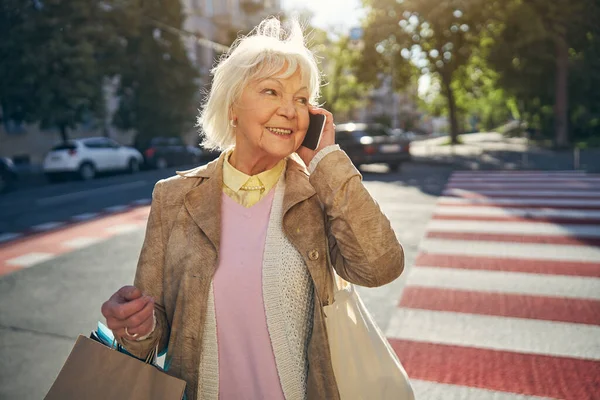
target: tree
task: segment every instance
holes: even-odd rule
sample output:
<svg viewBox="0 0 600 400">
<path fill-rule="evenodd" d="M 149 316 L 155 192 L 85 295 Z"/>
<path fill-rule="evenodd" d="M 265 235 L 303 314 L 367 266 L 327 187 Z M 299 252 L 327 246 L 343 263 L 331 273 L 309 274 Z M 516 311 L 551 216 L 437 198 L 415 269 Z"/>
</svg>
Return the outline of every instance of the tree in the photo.
<svg viewBox="0 0 600 400">
<path fill-rule="evenodd" d="M 318 28 L 309 29 L 311 41 L 311 48 L 321 60 L 320 66 L 324 74 L 321 91 L 321 102 L 333 115 L 350 111 L 360 104 L 367 87 L 364 83 L 359 82 L 354 72 L 354 66 L 360 57 L 360 49 L 354 45 L 347 34 L 330 34 Z"/>
<path fill-rule="evenodd" d="M 581 114 L 586 114 L 589 106 L 583 109 L 579 105 L 595 98 L 594 93 L 579 97 L 570 95 L 569 88 L 574 87 L 574 83 L 581 80 L 581 76 L 570 76 L 569 70 L 576 70 L 590 74 L 588 78 L 597 82 L 598 73 L 588 67 L 594 63 L 594 49 L 600 37 L 600 31 L 597 22 L 600 17 L 600 6 L 597 1 L 577 0 L 572 1 L 560 0 L 549 2 L 542 0 L 515 0 L 504 2 L 497 10 L 497 21 L 502 28 L 497 36 L 495 44 L 489 58 L 490 65 L 500 73 L 500 83 L 515 96 L 525 116 L 534 127 L 542 131 L 554 130 L 554 143 L 560 148 L 569 145 L 569 120 L 573 121 L 573 112 L 579 108 Z"/>
<path fill-rule="evenodd" d="M 42 129 L 58 128 L 63 140 L 68 140 L 68 130 L 103 113 L 102 79 L 104 74 L 98 62 L 99 54 L 104 51 L 103 40 L 111 34 L 102 27 L 103 9 L 84 0 L 63 1 L 59 0 L 31 1 L 3 0 L 0 20 L 2 28 L 0 76 L 0 103 L 2 107 L 3 118 L 29 122 L 39 122 Z"/>
<path fill-rule="evenodd" d="M 473 49 L 477 47 L 480 34 L 486 29 L 484 9 L 478 0 L 449 0 L 445 1 L 433 0 L 363 0 L 370 10 L 367 22 L 366 47 L 370 49 L 370 56 L 385 60 L 385 54 L 394 60 L 393 65 L 414 63 L 420 70 L 422 74 L 430 74 L 440 82 L 442 92 L 446 99 L 450 120 L 452 143 L 456 143 L 459 131 L 455 91 L 452 83 L 458 78 L 457 71 L 467 63 L 471 56 Z M 399 54 L 405 60 L 402 64 L 398 62 Z M 374 48 L 380 56 L 373 53 Z M 365 59 L 364 63 L 373 62 Z"/>
<path fill-rule="evenodd" d="M 193 126 L 195 109 L 194 102 L 198 88 L 196 83 L 197 73 L 187 55 L 183 44 L 180 30 L 183 23 L 183 18 L 180 1 L 146 0 L 140 8 L 139 28 L 132 37 L 127 38 L 125 63 L 121 67 L 118 95 L 120 102 L 114 120 L 117 126 L 124 129 L 134 129 L 137 133 L 137 141 L 159 136 L 178 136 Z"/>
</svg>

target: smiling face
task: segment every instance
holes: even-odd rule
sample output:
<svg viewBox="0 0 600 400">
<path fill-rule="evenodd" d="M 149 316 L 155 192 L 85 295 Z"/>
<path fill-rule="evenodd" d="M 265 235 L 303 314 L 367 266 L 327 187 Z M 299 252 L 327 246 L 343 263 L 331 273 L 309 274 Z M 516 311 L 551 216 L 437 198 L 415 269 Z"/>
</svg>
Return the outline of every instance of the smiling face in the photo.
<svg viewBox="0 0 600 400">
<path fill-rule="evenodd" d="M 235 152 L 242 157 L 250 158 L 262 164 L 274 164 L 296 151 L 302 143 L 309 124 L 309 92 L 306 84 L 302 79 L 301 71 L 297 69 L 294 74 L 284 78 L 277 75 L 250 82 L 243 90 L 241 95 L 232 107 L 231 117 L 236 121 L 237 125 L 235 129 L 236 141 Z"/>
</svg>

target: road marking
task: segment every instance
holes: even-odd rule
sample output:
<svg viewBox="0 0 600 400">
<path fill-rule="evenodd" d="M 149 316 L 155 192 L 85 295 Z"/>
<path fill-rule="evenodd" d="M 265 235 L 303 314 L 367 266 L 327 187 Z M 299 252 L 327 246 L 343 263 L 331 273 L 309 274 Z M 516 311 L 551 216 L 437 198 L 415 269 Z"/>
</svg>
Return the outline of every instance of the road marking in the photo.
<svg viewBox="0 0 600 400">
<path fill-rule="evenodd" d="M 41 206 L 53 205 L 85 198 L 95 194 L 100 194 L 104 195 L 108 193 L 141 187 L 148 183 L 144 180 L 129 182 L 127 183 L 97 188 L 81 191 L 50 197 L 43 198 L 36 200 L 36 203 Z"/>
<path fill-rule="evenodd" d="M 427 231 L 450 232 L 491 233 L 508 234 L 535 235 L 569 236 L 588 237 L 600 237 L 600 230 L 598 227 L 583 225 L 556 224 L 540 223 L 532 224 L 513 222 L 491 221 L 462 221 L 459 223 L 455 221 L 439 220 L 431 220 L 427 227 Z"/>
<path fill-rule="evenodd" d="M 150 198 L 146 198 L 144 199 L 139 199 L 132 202 L 131 204 L 137 206 L 146 205 L 150 205 L 152 200 Z"/>
<path fill-rule="evenodd" d="M 420 250 L 428 253 L 473 256 L 484 256 L 508 258 L 534 259 L 572 261 L 597 262 L 600 260 L 600 248 L 591 246 L 580 245 L 576 246 L 568 245 L 536 244 L 528 243 L 524 244 L 516 243 L 477 241 L 469 241 L 440 239 L 424 238 L 420 245 Z"/>
<path fill-rule="evenodd" d="M 455 269 L 420 266 L 413 268 L 407 279 L 407 284 L 425 287 L 502 293 L 549 296 L 571 298 L 583 298 L 600 300 L 600 278 L 589 277 L 531 274 L 531 273 L 496 271 Z"/>
<path fill-rule="evenodd" d="M 89 237 L 84 236 L 78 237 L 73 239 L 62 242 L 63 246 L 78 249 L 83 248 L 102 241 L 107 238 L 93 237 Z"/>
<path fill-rule="evenodd" d="M 549 296 L 500 293 L 490 291 L 451 289 L 443 289 L 436 287 L 427 287 L 410 285 L 404 288 L 402 299 L 399 303 L 399 307 L 431 310 L 436 311 L 446 311 L 472 314 L 489 315 L 576 323 L 594 325 L 600 325 L 600 300 L 571 298 Z"/>
<path fill-rule="evenodd" d="M 552 400 L 552 398 L 525 395 L 485 389 L 480 388 L 440 383 L 411 378 L 410 380 L 415 394 L 415 399 L 438 400 Z"/>
<path fill-rule="evenodd" d="M 4 234 L 0 234 L 0 243 L 6 242 L 9 241 L 22 237 L 24 235 L 21 233 L 2 233 Z"/>
<path fill-rule="evenodd" d="M 472 190 L 454 189 L 450 188 L 443 191 L 443 195 L 448 196 L 461 196 L 463 197 L 471 195 L 500 196 L 525 196 L 529 197 L 544 196 L 558 196 L 576 198 L 596 198 L 600 197 L 600 191 L 594 191 L 550 190 L 513 190 L 509 189 L 497 190 Z"/>
<path fill-rule="evenodd" d="M 600 360 L 600 326 L 528 319 L 457 313 L 403 308 L 399 308 L 395 312 L 388 326 L 386 336 L 397 339 L 436 343 L 535 354 Z"/>
<path fill-rule="evenodd" d="M 532 259 L 528 260 L 511 258 L 491 257 L 419 253 L 415 261 L 415 266 L 434 266 L 440 268 L 447 268 L 477 270 L 485 270 L 515 272 L 521 272 L 535 274 L 547 274 L 556 275 L 600 277 L 600 262 L 572 262 Z"/>
<path fill-rule="evenodd" d="M 132 232 L 137 230 L 141 228 L 141 225 L 135 224 L 118 224 L 120 225 L 115 225 L 105 229 L 106 232 L 114 234 L 120 234 Z"/>
<path fill-rule="evenodd" d="M 76 221 L 85 221 L 90 220 L 97 217 L 100 214 L 96 213 L 85 213 L 83 214 L 76 215 L 70 218 L 73 220 Z"/>
<path fill-rule="evenodd" d="M 41 231 L 39 232 L 55 229 L 59 227 L 65 226 L 65 222 L 49 222 L 47 223 L 40 224 L 32 227 L 30 228 L 34 231 Z"/>
<path fill-rule="evenodd" d="M 569 218 L 586 220 L 589 219 L 600 219 L 600 211 L 596 210 L 557 209 L 518 208 L 484 207 L 463 207 L 445 206 L 443 205 L 436 208 L 434 214 L 439 215 L 446 215 L 470 217 L 477 217 L 481 216 L 490 217 L 517 217 L 540 218 Z"/>
<path fill-rule="evenodd" d="M 581 191 L 596 190 L 600 190 L 600 184 L 596 184 L 581 182 L 567 182 L 560 184 L 550 181 L 548 182 L 532 181 L 533 182 L 519 183 L 514 182 L 510 183 L 453 183 L 449 183 L 446 187 L 446 189 L 462 189 L 471 191 L 488 190 L 512 190 L 523 189 L 540 190 L 569 189 L 579 192 Z"/>
<path fill-rule="evenodd" d="M 535 396 L 542 396 L 546 398 L 572 400 L 591 400 L 597 398 L 598 380 L 600 373 L 600 363 L 590 360 L 510 352 L 421 342 L 417 341 L 391 339 L 390 343 L 408 372 L 411 380 L 417 380 L 415 390 L 419 393 L 419 380 L 440 382 L 443 386 L 435 397 L 425 396 L 415 398 L 427 400 L 438 399 L 474 400 L 489 399 L 490 394 L 482 393 L 484 389 L 505 392 L 504 396 L 496 397 L 496 391 L 491 399 L 521 399 L 520 395 Z M 448 387 L 443 383 L 457 385 L 456 391 L 441 392 Z M 510 336 L 519 336 L 517 332 Z M 438 326 L 433 330 L 440 331 Z"/>
<path fill-rule="evenodd" d="M 516 198 L 502 198 L 498 197 L 490 198 L 468 198 L 446 197 L 440 197 L 437 205 L 445 205 L 449 206 L 454 205 L 463 205 L 470 206 L 477 205 L 504 206 L 509 205 L 513 206 L 517 205 L 522 206 L 532 205 L 549 207 L 563 206 L 561 207 L 571 206 L 575 209 L 583 206 L 600 208 L 600 201 L 596 200 L 556 199 L 538 199 Z"/>
<path fill-rule="evenodd" d="M 127 205 L 115 205 L 117 206 L 113 206 L 105 208 L 104 210 L 109 213 L 116 213 L 124 211 L 129 209 L 130 207 Z"/>
<path fill-rule="evenodd" d="M 21 268 L 29 267 L 34 265 L 51 259 L 57 256 L 55 254 L 38 252 L 31 252 L 18 257 L 7 260 L 5 262 L 7 265 L 12 266 L 23 267 Z"/>
</svg>

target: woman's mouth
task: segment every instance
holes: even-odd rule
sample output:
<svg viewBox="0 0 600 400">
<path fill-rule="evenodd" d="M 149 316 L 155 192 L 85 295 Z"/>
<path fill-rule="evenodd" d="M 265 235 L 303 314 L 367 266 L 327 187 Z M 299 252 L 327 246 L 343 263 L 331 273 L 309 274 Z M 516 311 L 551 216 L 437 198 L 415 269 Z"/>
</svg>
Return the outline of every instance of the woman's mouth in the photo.
<svg viewBox="0 0 600 400">
<path fill-rule="evenodd" d="M 288 136 L 292 134 L 294 132 L 290 129 L 267 127 L 266 129 L 270 131 L 270 132 L 280 136 Z"/>
</svg>

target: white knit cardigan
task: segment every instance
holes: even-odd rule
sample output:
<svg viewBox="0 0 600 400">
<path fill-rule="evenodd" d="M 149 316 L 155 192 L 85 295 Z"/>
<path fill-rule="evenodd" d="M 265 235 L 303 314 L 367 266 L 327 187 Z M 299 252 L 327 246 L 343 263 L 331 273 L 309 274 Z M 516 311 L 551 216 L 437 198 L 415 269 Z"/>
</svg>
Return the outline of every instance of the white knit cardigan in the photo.
<svg viewBox="0 0 600 400">
<path fill-rule="evenodd" d="M 301 400 L 306 398 L 307 372 L 307 351 L 309 336 L 312 329 L 314 300 L 313 295 L 313 284 L 302 257 L 285 235 L 282 228 L 283 210 L 283 199 L 285 191 L 285 170 L 276 186 L 268 225 L 263 260 L 263 291 L 266 319 L 280 381 L 286 400 Z M 219 400 L 218 348 L 213 286 L 211 285 L 209 295 L 206 320 L 203 337 L 198 389 L 198 400 Z"/>
</svg>

